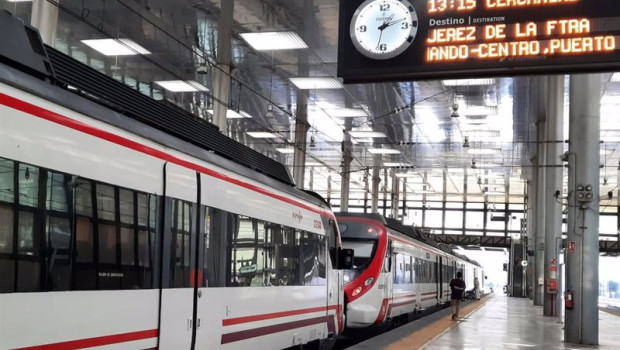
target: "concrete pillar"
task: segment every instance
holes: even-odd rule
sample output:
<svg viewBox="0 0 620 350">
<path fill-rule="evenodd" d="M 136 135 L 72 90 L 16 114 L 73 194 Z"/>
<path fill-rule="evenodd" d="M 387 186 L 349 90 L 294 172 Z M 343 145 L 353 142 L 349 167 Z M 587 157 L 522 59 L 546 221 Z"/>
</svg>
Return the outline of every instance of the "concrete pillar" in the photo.
<svg viewBox="0 0 620 350">
<path fill-rule="evenodd" d="M 232 59 L 232 50 L 231 46 L 234 4 L 234 0 L 221 0 L 220 12 L 218 26 L 218 45 L 216 61 L 218 69 L 215 70 L 214 91 L 214 97 L 225 104 L 214 101 L 213 124 L 217 126 L 221 133 L 227 134 L 227 121 L 226 117 L 230 95 L 230 78 Z"/>
<path fill-rule="evenodd" d="M 381 160 L 381 156 L 375 155 L 374 158 L 374 163 L 372 171 L 372 175 L 371 204 L 371 213 L 378 213 L 379 189 L 379 185 L 381 181 L 380 174 Z"/>
<path fill-rule="evenodd" d="M 563 142 L 557 142 L 563 140 L 564 92 L 564 75 L 548 76 L 546 138 L 549 143 L 546 144 L 546 164 L 545 209 L 545 285 L 554 280 L 557 287 L 555 292 L 548 293 L 545 289 L 544 308 L 543 312 L 545 316 L 555 316 L 559 313 L 560 299 L 557 294 L 560 286 L 559 265 L 559 256 L 562 225 L 562 206 L 559 196 L 555 196 L 556 190 L 561 195 L 563 184 L 563 169 L 560 157 L 563 153 Z"/>
<path fill-rule="evenodd" d="M 601 78 L 599 74 L 573 75 L 570 79 L 569 172 L 569 197 L 570 209 L 568 213 L 568 232 L 567 245 L 569 249 L 574 241 L 574 252 L 567 248 L 566 267 L 566 288 L 572 292 L 574 308 L 565 311 L 565 342 L 589 345 L 598 345 L 599 321 L 598 317 L 599 223 L 599 198 L 600 154 L 599 156 Z M 592 186 L 593 201 L 582 201 L 576 196 L 580 186 L 586 187 Z"/>
<path fill-rule="evenodd" d="M 538 99 L 536 115 L 537 115 L 537 170 L 536 223 L 535 246 L 534 252 L 535 258 L 534 270 L 535 274 L 534 297 L 534 305 L 541 306 L 544 304 L 544 274 L 545 224 L 545 205 L 546 199 L 545 192 L 546 181 L 544 164 L 546 164 L 546 150 L 544 141 L 546 140 L 545 126 L 546 122 L 546 102 L 547 86 L 545 77 L 538 77 L 537 90 Z"/>
<path fill-rule="evenodd" d="M 56 36 L 57 25 L 58 21 L 58 6 L 51 3 L 46 0 L 34 0 L 32 4 L 31 25 L 38 29 L 44 43 L 53 47 Z"/>
</svg>

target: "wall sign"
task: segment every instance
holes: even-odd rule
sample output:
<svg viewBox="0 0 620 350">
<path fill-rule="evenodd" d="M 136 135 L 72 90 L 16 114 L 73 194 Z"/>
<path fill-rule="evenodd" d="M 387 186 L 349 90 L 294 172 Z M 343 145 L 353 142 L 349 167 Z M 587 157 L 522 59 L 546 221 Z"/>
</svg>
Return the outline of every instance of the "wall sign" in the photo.
<svg viewBox="0 0 620 350">
<path fill-rule="evenodd" d="M 374 82 L 396 80 L 429 79 L 482 76 L 506 76 L 539 73 L 563 73 L 620 70 L 620 1 L 614 0 L 340 0 L 340 20 L 338 74 L 346 82 Z"/>
</svg>

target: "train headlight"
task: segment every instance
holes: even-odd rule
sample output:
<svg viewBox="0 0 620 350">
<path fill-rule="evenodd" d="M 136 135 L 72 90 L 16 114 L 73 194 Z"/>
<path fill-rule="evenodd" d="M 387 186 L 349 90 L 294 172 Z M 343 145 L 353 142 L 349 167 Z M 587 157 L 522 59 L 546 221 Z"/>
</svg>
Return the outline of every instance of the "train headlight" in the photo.
<svg viewBox="0 0 620 350">
<path fill-rule="evenodd" d="M 361 294 L 362 288 L 362 287 L 361 286 L 357 287 L 352 293 L 352 296 L 357 296 L 360 292 Z"/>
<path fill-rule="evenodd" d="M 343 277 L 344 282 L 346 283 L 350 282 L 350 278 L 349 274 L 345 273 Z"/>
<path fill-rule="evenodd" d="M 372 284 L 374 282 L 374 278 L 372 277 L 370 277 L 366 279 L 364 283 L 364 286 L 368 286 Z"/>
</svg>

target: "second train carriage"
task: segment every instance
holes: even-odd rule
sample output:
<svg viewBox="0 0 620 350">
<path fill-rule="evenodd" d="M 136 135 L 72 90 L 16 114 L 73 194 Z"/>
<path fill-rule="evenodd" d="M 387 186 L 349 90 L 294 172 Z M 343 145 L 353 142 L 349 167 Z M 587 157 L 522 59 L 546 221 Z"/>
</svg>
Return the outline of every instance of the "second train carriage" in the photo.
<svg viewBox="0 0 620 350">
<path fill-rule="evenodd" d="M 353 268 L 345 272 L 346 319 L 348 328 L 362 328 L 394 321 L 405 321 L 411 313 L 448 303 L 450 299 L 449 283 L 458 270 L 462 272 L 468 289 L 473 289 L 474 276 L 483 277 L 483 271 L 480 265 L 437 245 L 427 236 L 392 219 L 387 219 L 378 214 L 366 214 L 336 213 L 344 247 L 355 250 Z"/>
</svg>

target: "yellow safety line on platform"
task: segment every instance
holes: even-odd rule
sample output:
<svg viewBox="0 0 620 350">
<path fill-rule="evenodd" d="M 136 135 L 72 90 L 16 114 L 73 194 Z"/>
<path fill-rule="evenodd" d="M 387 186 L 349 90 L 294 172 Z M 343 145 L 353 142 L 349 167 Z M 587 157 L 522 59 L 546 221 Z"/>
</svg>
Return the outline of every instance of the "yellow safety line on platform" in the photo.
<svg viewBox="0 0 620 350">
<path fill-rule="evenodd" d="M 445 333 L 458 324 L 458 321 L 453 321 L 450 314 L 429 325 L 410 334 L 409 336 L 389 345 L 384 348 L 386 350 L 405 350 L 420 349 L 424 347 L 429 343 Z M 463 307 L 460 311 L 461 315 L 468 316 L 479 309 L 492 298 L 489 296 L 485 296 L 480 300 Z"/>
</svg>

